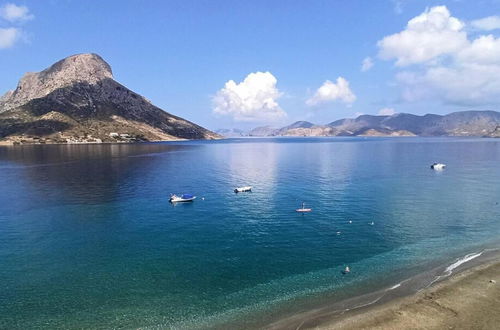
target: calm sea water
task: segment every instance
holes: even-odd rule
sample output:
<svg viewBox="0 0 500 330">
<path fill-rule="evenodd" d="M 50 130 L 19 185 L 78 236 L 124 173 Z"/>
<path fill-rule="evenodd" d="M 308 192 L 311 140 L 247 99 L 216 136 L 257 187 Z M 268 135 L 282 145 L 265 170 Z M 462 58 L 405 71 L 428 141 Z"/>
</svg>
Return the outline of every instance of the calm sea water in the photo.
<svg viewBox="0 0 500 330">
<path fill-rule="evenodd" d="M 258 327 L 280 314 L 326 296 L 340 299 L 390 285 L 432 266 L 489 246 L 500 246 L 500 140 L 487 139 L 429 138 L 283 138 L 279 139 L 233 139 L 221 141 L 123 145 L 61 145 L 0 147 L 0 328 L 192 328 L 221 327 L 225 321 L 244 327 Z M 192 193 L 199 197 L 194 203 L 174 206 L 168 203 L 169 193 Z M 431 171 L 428 166 L 437 160 L 449 166 L 442 172 Z M 303 202 L 314 211 L 301 216 L 293 211 Z M 252 184 L 254 192 L 235 194 L 233 188 Z M 352 273 L 344 277 L 340 272 L 348 264 Z"/>
</svg>

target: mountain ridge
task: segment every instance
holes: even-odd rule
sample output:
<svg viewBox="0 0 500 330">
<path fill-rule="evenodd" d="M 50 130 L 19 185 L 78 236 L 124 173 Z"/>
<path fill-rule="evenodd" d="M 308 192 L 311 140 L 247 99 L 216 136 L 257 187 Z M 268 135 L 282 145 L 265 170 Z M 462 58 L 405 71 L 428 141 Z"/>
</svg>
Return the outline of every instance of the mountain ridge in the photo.
<svg viewBox="0 0 500 330">
<path fill-rule="evenodd" d="M 114 80 L 111 66 L 96 54 L 76 54 L 60 60 L 43 71 L 26 73 L 20 80 L 15 90 L 9 91 L 0 98 L 0 139 L 13 143 L 66 143 L 158 141 L 188 139 L 217 139 L 219 135 L 180 117 L 171 114 L 155 106 L 147 99 Z"/>
<path fill-rule="evenodd" d="M 386 115 L 363 115 L 353 118 L 338 119 L 325 125 L 317 125 L 304 121 L 298 121 L 281 128 L 274 128 L 270 126 L 257 127 L 249 131 L 247 135 L 256 137 L 263 136 L 467 136 L 500 137 L 500 113 L 492 110 L 467 110 L 442 115 L 432 114 L 418 115 L 406 113 L 398 113 L 390 116 Z"/>
</svg>

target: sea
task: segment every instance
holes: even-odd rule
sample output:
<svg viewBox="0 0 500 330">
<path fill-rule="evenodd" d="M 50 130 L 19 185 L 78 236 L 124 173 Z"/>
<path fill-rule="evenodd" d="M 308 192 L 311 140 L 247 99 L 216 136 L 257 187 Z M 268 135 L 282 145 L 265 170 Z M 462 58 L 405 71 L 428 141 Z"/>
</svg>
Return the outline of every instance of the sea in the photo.
<svg viewBox="0 0 500 330">
<path fill-rule="evenodd" d="M 309 138 L 254 138 L 133 144 L 33 145 L 0 147 L 0 329 L 264 329 L 277 321 L 324 305 L 398 288 L 409 279 L 432 273 L 416 290 L 452 273 L 456 267 L 500 246 L 500 139 L 477 138 L 363 137 Z M 193 203 L 169 203 L 170 194 L 184 194 L 197 196 Z M 430 165 L 435 162 L 447 164 L 443 171 L 431 170 Z M 234 188 L 252 185 L 252 192 L 234 193 Z M 303 204 L 313 211 L 303 214 L 294 211 Z M 347 265 L 351 271 L 347 275 L 342 272 Z"/>
</svg>

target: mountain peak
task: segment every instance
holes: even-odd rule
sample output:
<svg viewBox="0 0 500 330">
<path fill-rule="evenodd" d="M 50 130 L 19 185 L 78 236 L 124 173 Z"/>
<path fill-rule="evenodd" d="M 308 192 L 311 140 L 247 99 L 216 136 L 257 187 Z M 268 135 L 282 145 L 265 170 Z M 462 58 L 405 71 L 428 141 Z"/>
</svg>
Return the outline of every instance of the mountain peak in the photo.
<svg viewBox="0 0 500 330">
<path fill-rule="evenodd" d="M 83 54 L 78 54 L 67 57 L 57 62 L 48 68 L 37 74 L 42 78 L 40 79 L 51 79 L 54 75 L 58 76 L 62 74 L 66 75 L 70 79 L 77 81 L 93 82 L 108 78 L 113 78 L 111 66 L 107 62 L 102 59 L 102 57 L 94 53 L 85 53 Z"/>
<path fill-rule="evenodd" d="M 19 82 L 16 89 L 4 95 L 0 100 L 1 111 L 6 111 L 24 104 L 30 100 L 43 97 L 59 89 L 80 83 L 94 85 L 106 79 L 113 79 L 112 71 L 110 65 L 103 60 L 98 54 L 87 53 L 89 54 L 79 54 L 70 56 L 59 61 L 48 68 L 40 72 L 29 72 L 24 75 Z"/>
<path fill-rule="evenodd" d="M 89 141 L 120 142 L 135 140 L 158 140 L 218 138 L 218 135 L 184 119 L 172 115 L 157 107 L 140 95 L 128 89 L 114 80 L 110 66 L 98 54 L 76 54 L 60 60 L 43 71 L 25 74 L 19 82 L 15 90 L 7 92 L 0 100 L 0 138 L 6 138 L 14 142 L 24 141 L 25 136 L 33 136 L 44 143 L 76 141 L 81 142 Z"/>
</svg>

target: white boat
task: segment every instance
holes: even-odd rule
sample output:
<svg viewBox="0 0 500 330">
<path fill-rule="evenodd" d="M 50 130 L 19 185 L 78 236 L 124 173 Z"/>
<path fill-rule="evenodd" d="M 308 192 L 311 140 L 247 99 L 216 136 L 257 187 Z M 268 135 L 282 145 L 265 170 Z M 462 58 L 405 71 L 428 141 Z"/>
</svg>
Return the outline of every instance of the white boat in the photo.
<svg viewBox="0 0 500 330">
<path fill-rule="evenodd" d="M 310 212 L 313 210 L 310 208 L 305 208 L 305 204 L 303 201 L 302 206 L 302 207 L 298 209 L 296 209 L 296 212 L 304 213 L 306 212 Z"/>
<path fill-rule="evenodd" d="M 250 192 L 252 188 L 251 186 L 245 186 L 243 187 L 239 187 L 234 189 L 235 194 L 236 193 L 243 192 Z"/>
<path fill-rule="evenodd" d="M 441 163 L 435 163 L 431 165 L 431 169 L 438 170 L 443 170 L 446 166 L 445 164 Z"/>
<path fill-rule="evenodd" d="M 195 200 L 196 198 L 197 197 L 190 194 L 183 194 L 180 196 L 173 194 L 172 193 L 169 200 L 171 203 L 184 202 L 191 202 Z"/>
</svg>

